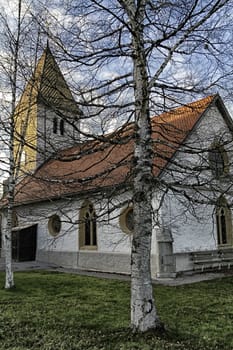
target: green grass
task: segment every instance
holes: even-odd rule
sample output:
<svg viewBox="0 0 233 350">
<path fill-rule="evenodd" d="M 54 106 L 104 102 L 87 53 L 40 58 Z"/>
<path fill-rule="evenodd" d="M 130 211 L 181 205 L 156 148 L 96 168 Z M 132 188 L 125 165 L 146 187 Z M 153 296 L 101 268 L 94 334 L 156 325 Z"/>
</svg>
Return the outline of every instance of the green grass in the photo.
<svg viewBox="0 0 233 350">
<path fill-rule="evenodd" d="M 129 350 L 192 349 L 203 350 L 224 349 L 228 350 L 233 349 L 233 279 L 232 277 L 176 287 L 155 286 L 155 295 L 158 312 L 167 329 L 165 333 L 161 335 L 150 333 L 143 335 L 132 335 L 129 328 L 130 316 L 130 287 L 129 283 L 83 276 L 38 271 L 24 273 L 20 272 L 15 273 L 16 288 L 9 291 L 0 289 L 0 350 L 11 350 L 98 350 Z M 4 286 L 4 274 L 0 272 L 0 284 Z"/>
</svg>

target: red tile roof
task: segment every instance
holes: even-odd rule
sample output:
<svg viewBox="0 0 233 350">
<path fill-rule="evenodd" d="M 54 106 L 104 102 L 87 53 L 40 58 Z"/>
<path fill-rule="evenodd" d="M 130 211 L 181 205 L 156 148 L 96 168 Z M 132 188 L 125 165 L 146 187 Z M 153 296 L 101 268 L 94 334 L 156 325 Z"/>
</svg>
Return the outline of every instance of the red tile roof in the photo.
<svg viewBox="0 0 233 350">
<path fill-rule="evenodd" d="M 130 180 L 134 142 L 132 136 L 133 124 L 130 124 L 124 132 L 114 136 L 112 142 L 92 141 L 67 149 L 59 154 L 59 159 L 50 159 L 31 176 L 26 176 L 17 186 L 15 200 L 16 204 L 45 200 L 79 193 L 80 194 L 86 191 L 97 190 L 118 185 L 129 182 Z M 210 96 L 203 99 L 162 114 L 152 118 L 152 124 L 154 148 L 153 173 L 158 176 L 198 121 L 217 96 Z M 114 143 L 119 137 L 119 143 Z"/>
</svg>

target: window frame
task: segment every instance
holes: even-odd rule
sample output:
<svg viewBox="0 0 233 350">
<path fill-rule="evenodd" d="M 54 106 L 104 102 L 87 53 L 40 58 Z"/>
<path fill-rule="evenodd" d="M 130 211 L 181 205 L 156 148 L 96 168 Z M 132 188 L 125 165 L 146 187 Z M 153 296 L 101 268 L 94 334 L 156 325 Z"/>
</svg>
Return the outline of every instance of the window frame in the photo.
<svg viewBox="0 0 233 350">
<path fill-rule="evenodd" d="M 133 234 L 134 230 L 129 228 L 129 225 L 127 223 L 127 214 L 128 216 L 130 212 L 133 212 L 133 206 L 131 205 L 126 207 L 121 211 L 120 215 L 119 220 L 120 227 L 124 233 L 129 234 Z"/>
<path fill-rule="evenodd" d="M 61 231 L 62 227 L 62 224 L 60 216 L 58 214 L 54 214 L 50 216 L 48 222 L 48 230 L 51 236 L 55 237 L 58 236 Z M 54 226 L 55 220 L 58 222 L 59 220 L 59 227 Z"/>
<path fill-rule="evenodd" d="M 223 146 L 219 143 L 215 142 L 217 143 L 212 144 L 212 145 L 208 152 L 208 159 L 211 172 L 213 176 L 217 179 L 223 177 L 229 173 L 229 161 L 227 153 Z M 221 165 L 217 158 L 219 155 L 219 160 L 221 157 Z"/>
<path fill-rule="evenodd" d="M 232 232 L 232 218 L 231 211 L 225 198 L 223 197 L 222 197 L 218 200 L 215 211 L 216 229 L 217 245 L 222 248 L 232 246 L 233 241 Z"/>
<path fill-rule="evenodd" d="M 79 217 L 79 249 L 82 250 L 97 250 L 98 244 L 98 240 L 97 219 L 96 212 L 94 206 L 92 202 L 88 200 L 84 202 L 80 210 Z"/>
</svg>

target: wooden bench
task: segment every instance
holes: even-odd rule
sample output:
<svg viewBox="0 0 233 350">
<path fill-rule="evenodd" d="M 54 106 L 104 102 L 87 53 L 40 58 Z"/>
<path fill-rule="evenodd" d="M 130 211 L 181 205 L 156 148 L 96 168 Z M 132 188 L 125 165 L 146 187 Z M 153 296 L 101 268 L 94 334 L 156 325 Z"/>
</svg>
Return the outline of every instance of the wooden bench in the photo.
<svg viewBox="0 0 233 350">
<path fill-rule="evenodd" d="M 229 270 L 232 265 L 233 267 L 233 250 L 231 249 L 223 249 L 219 251 L 220 259 L 221 257 L 221 262 L 222 266 L 227 266 Z"/>
<path fill-rule="evenodd" d="M 203 271 L 206 269 L 214 269 L 218 268 L 219 270 L 222 268 L 227 267 L 229 270 L 233 265 L 233 249 L 220 249 L 222 250 L 210 251 L 199 251 L 191 253 L 191 258 L 193 262 L 195 270 L 200 269 Z"/>
<path fill-rule="evenodd" d="M 204 271 L 204 269 L 212 269 L 216 268 L 221 269 L 221 261 L 222 263 L 221 257 L 219 253 L 219 251 L 197 251 L 199 252 L 195 252 L 191 253 L 191 258 L 193 262 L 195 271 L 197 269 L 201 269 L 201 271 Z"/>
</svg>

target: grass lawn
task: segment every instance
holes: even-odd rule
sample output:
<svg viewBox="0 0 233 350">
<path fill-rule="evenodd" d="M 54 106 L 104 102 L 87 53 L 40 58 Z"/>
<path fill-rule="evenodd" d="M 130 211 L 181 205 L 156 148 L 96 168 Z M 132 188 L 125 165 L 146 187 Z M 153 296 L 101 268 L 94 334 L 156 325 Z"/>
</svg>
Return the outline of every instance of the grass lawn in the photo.
<svg viewBox="0 0 233 350">
<path fill-rule="evenodd" d="M 0 350 L 27 350 L 31 349 L 50 350 L 104 350 L 129 350 L 191 349 L 228 350 L 233 349 L 233 281 L 232 277 L 176 287 L 156 286 L 155 293 L 158 312 L 162 320 L 166 324 L 167 330 L 162 336 L 151 333 L 144 335 L 131 335 L 129 327 L 130 313 L 129 309 L 130 295 L 130 283 L 82 276 L 39 271 L 35 272 L 15 272 L 16 289 L 10 291 L 0 290 Z M 0 284 L 4 286 L 4 274 L 0 272 Z"/>
</svg>

